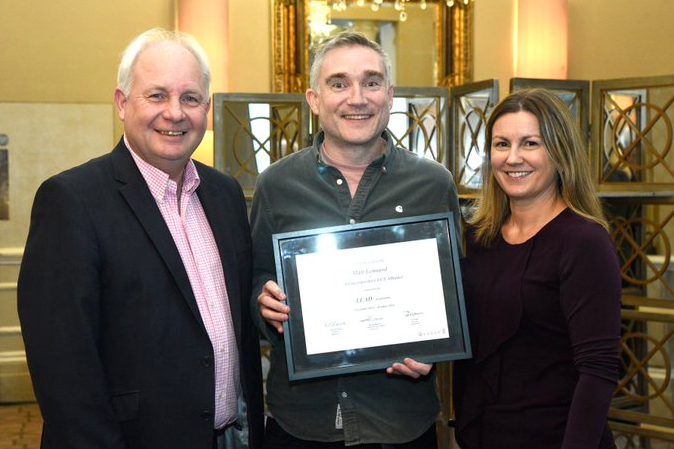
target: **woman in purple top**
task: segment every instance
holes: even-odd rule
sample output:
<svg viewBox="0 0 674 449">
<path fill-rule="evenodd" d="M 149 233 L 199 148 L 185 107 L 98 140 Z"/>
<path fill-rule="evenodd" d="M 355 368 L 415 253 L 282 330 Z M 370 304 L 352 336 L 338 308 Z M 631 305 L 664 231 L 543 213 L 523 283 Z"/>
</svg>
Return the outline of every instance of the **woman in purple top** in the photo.
<svg viewBox="0 0 674 449">
<path fill-rule="evenodd" d="M 565 104 L 553 93 L 538 88 L 513 92 L 496 106 L 487 124 L 485 163 L 483 167 L 483 192 L 469 220 L 464 269 L 464 286 L 474 359 L 456 363 L 454 393 L 457 418 L 456 434 L 460 447 L 468 449 L 489 448 L 615 448 L 607 422 L 607 413 L 618 376 L 620 340 L 620 303 L 621 285 L 619 262 L 589 173 L 585 146 Z"/>
</svg>

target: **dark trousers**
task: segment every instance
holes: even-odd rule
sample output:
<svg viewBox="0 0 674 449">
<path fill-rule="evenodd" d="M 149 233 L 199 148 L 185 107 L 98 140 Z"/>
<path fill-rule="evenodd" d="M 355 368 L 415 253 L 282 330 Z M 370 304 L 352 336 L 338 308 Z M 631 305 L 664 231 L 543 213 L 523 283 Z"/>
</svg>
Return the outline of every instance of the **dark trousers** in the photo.
<svg viewBox="0 0 674 449">
<path fill-rule="evenodd" d="M 266 422 L 265 433 L 265 449 L 343 449 L 345 446 L 343 441 L 335 442 L 317 442 L 298 439 L 283 430 L 273 418 L 268 417 Z M 348 446 L 349 449 L 437 449 L 437 438 L 434 424 L 422 435 L 418 438 L 410 442 L 406 443 L 390 445 L 376 444 L 365 444 L 354 446 Z"/>
</svg>

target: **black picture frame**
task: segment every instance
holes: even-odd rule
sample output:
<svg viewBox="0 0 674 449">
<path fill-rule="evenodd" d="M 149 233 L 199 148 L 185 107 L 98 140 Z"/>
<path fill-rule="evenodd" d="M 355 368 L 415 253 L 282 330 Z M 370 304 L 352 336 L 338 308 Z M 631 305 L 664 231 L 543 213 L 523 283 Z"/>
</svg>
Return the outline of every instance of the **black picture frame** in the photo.
<svg viewBox="0 0 674 449">
<path fill-rule="evenodd" d="M 283 323 L 288 372 L 290 381 L 383 369 L 407 356 L 421 362 L 430 363 L 470 358 L 472 354 L 469 337 L 461 277 L 458 239 L 453 214 L 443 213 L 411 217 L 274 234 L 272 238 L 279 286 L 285 291 L 290 309 L 289 320 Z M 442 286 L 442 296 L 432 301 L 443 300 L 446 314 L 447 332 L 439 336 L 435 334 L 428 339 L 324 352 L 308 352 L 305 331 L 298 265 L 298 257 L 325 251 L 324 244 L 327 235 L 334 251 L 424 240 L 424 245 L 429 245 L 429 239 L 435 239 L 438 260 L 428 260 L 428 267 L 436 270 L 434 263 L 438 264 Z M 343 304 L 325 304 L 333 310 Z M 312 283 L 329 280 L 312 278 Z M 406 254 L 397 254 L 393 256 L 404 258 Z M 425 333 L 418 332 L 419 338 L 424 338 Z M 323 276 L 332 276 L 332 272 L 325 272 Z M 377 252 L 382 247 L 371 249 Z M 344 301 L 354 301 L 352 297 Z M 414 328 L 415 333 L 422 328 Z"/>
</svg>

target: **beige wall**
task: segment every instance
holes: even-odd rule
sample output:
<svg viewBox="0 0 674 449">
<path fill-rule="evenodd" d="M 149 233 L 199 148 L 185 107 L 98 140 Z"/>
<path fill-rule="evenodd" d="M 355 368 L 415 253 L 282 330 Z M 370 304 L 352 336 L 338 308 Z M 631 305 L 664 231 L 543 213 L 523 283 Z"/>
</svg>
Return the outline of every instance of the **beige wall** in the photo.
<svg viewBox="0 0 674 449">
<path fill-rule="evenodd" d="M 111 1 L 89 0 L 37 0 L 33 1 L 3 1 L 0 7 L 0 17 L 4 18 L 0 37 L 0 51 L 2 66 L 0 89 L 0 102 L 78 103 L 111 103 L 113 91 L 116 85 L 116 69 L 120 52 L 130 39 L 145 29 L 157 26 L 171 28 L 174 24 L 174 0 L 119 0 Z M 115 139 L 121 134 L 121 126 L 116 122 Z"/>
<path fill-rule="evenodd" d="M 271 81 L 271 41 L 270 0 L 229 0 L 229 29 L 230 51 L 229 78 L 229 91 L 244 93 L 265 93 L 270 91 Z"/>
<path fill-rule="evenodd" d="M 569 78 L 597 80 L 626 77 L 635 77 L 674 74 L 674 0 L 641 0 L 637 2 L 618 0 L 569 0 Z"/>
<path fill-rule="evenodd" d="M 592 80 L 629 77 L 665 75 L 674 73 L 674 40 L 672 32 L 672 18 L 674 14 L 674 0 L 641 0 L 637 2 L 618 0 L 568 0 L 569 53 L 568 58 L 568 78 Z M 496 78 L 500 80 L 502 96 L 507 91 L 509 79 L 513 76 L 512 40 L 514 0 L 475 0 L 474 56 L 474 81 Z"/>
<path fill-rule="evenodd" d="M 474 53 L 473 60 L 473 80 L 478 81 L 497 78 L 501 85 L 501 92 L 507 92 L 507 84 L 513 73 L 512 33 L 513 27 L 513 0 L 475 0 L 474 8 L 473 49 Z"/>
</svg>

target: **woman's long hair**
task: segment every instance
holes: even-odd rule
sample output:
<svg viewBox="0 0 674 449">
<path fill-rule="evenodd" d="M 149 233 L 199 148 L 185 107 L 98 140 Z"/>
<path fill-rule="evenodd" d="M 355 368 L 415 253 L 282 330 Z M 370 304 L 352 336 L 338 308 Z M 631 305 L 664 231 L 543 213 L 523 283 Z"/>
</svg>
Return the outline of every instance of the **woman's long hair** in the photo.
<svg viewBox="0 0 674 449">
<path fill-rule="evenodd" d="M 489 247 L 500 231 L 502 225 L 510 214 L 509 199 L 494 177 L 491 164 L 491 153 L 492 131 L 495 122 L 503 115 L 523 111 L 529 112 L 537 118 L 540 129 L 541 137 L 551 161 L 555 167 L 558 179 L 558 190 L 566 205 L 575 213 L 598 223 L 608 231 L 608 226 L 594 185 L 591 180 L 586 146 L 574 121 L 565 103 L 553 93 L 544 89 L 535 88 L 520 90 L 512 93 L 502 100 L 494 109 L 487 122 L 485 146 L 485 155 L 482 166 L 482 196 L 476 202 L 475 208 L 468 222 L 474 226 L 476 243 Z"/>
</svg>

